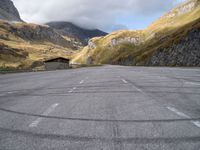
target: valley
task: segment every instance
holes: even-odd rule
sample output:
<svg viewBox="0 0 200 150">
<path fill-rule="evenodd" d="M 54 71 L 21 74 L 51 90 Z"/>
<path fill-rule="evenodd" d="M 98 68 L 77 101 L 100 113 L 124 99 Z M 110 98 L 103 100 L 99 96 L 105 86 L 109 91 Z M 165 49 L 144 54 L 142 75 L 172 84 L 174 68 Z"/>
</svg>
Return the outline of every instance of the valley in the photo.
<svg viewBox="0 0 200 150">
<path fill-rule="evenodd" d="M 91 65 L 98 65 L 107 64 L 131 66 L 181 66 L 186 67 L 190 66 L 194 67 L 200 65 L 200 2 L 199 0 L 189 0 L 184 3 L 177 6 L 161 17 L 145 29 L 141 30 L 119 30 L 108 34 L 97 29 L 91 30 L 81 28 L 69 22 L 52 22 L 54 21 L 41 25 L 33 24 L 22 21 L 17 10 L 11 2 L 8 5 L 13 11 L 15 15 L 11 18 L 16 18 L 11 21 L 9 16 L 7 19 L 3 18 L 5 13 L 0 13 L 3 20 L 0 23 L 0 44 L 1 48 L 0 55 L 0 68 L 5 69 L 11 68 L 16 69 L 42 69 L 43 63 L 46 59 L 61 57 L 70 58 L 72 64 Z"/>
</svg>

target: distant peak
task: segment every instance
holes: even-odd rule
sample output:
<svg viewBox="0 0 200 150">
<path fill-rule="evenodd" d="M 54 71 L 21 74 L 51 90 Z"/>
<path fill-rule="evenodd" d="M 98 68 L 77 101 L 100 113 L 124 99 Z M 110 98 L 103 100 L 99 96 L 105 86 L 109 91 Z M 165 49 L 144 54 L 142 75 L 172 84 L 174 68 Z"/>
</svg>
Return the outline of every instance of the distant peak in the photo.
<svg viewBox="0 0 200 150">
<path fill-rule="evenodd" d="M 19 13 L 17 9 L 14 5 L 14 3 L 10 0 L 0 0 L 0 18 L 1 20 L 12 21 L 23 22 L 21 18 L 20 17 Z"/>
<path fill-rule="evenodd" d="M 98 29 L 86 29 L 79 26 L 71 22 L 63 21 L 53 21 L 45 24 L 49 26 L 49 27 L 54 28 L 58 32 L 63 35 L 65 36 L 74 37 L 76 39 L 77 39 L 82 42 L 83 45 L 87 45 L 87 44 L 89 40 L 90 39 L 96 37 L 103 36 L 107 35 L 107 33 L 102 31 Z"/>
</svg>

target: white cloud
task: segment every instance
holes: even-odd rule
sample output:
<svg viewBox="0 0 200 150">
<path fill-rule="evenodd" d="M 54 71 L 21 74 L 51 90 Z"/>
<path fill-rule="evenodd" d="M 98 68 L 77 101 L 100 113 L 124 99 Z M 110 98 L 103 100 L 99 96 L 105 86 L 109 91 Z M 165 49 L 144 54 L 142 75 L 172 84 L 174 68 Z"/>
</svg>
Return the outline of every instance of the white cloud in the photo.
<svg viewBox="0 0 200 150">
<path fill-rule="evenodd" d="M 22 19 L 28 22 L 32 22 L 41 23 L 52 21 L 70 21 L 84 27 L 91 28 L 98 28 L 105 29 L 116 24 L 116 20 L 119 15 L 124 16 L 128 15 L 128 16 L 140 14 L 138 15 L 152 15 L 156 13 L 164 12 L 170 9 L 174 4 L 174 0 L 166 0 L 168 1 L 162 0 L 13 0 L 21 15 Z"/>
</svg>

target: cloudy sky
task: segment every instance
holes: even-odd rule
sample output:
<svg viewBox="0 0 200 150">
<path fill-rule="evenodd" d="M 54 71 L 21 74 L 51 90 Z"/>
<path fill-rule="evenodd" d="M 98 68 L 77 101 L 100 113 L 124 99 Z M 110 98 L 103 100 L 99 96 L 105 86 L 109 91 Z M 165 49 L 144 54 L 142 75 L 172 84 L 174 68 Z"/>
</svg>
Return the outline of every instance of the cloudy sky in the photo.
<svg viewBox="0 0 200 150">
<path fill-rule="evenodd" d="M 156 19 L 158 18 L 173 7 L 179 3 L 185 0 L 13 0 L 21 15 L 22 19 L 28 22 L 40 23 L 40 24 L 51 21 L 69 21 L 74 23 L 80 26 L 91 29 L 94 28 L 98 28 L 108 32 L 115 30 L 122 29 L 141 29 L 147 26 Z"/>
</svg>

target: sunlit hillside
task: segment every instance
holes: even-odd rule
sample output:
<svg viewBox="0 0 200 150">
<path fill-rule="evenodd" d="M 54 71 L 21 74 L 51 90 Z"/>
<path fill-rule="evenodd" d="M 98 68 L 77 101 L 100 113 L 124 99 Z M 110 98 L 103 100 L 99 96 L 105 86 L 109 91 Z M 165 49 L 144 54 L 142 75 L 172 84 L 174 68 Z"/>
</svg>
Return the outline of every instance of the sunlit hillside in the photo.
<svg viewBox="0 0 200 150">
<path fill-rule="evenodd" d="M 36 67 L 41 64 L 43 60 L 53 57 L 61 56 L 63 57 L 70 58 L 75 53 L 73 49 L 77 47 L 70 41 L 70 38 L 64 37 L 54 31 L 48 27 L 33 24 L 19 23 L 11 23 L 4 21 L 0 21 L 0 48 L 1 46 L 0 55 L 0 68 L 16 68 L 21 69 L 32 68 Z"/>
<path fill-rule="evenodd" d="M 152 57 L 155 51 L 162 48 L 166 48 L 171 46 L 175 43 L 177 43 L 183 38 L 187 36 L 191 31 L 195 29 L 200 30 L 200 0 L 190 0 L 180 5 L 173 9 L 168 13 L 163 16 L 156 21 L 147 28 L 143 30 L 139 31 L 131 31 L 127 30 L 114 32 L 104 37 L 100 38 L 95 38 L 90 41 L 88 46 L 83 49 L 80 53 L 75 56 L 73 60 L 74 62 L 85 63 L 102 64 L 106 63 L 113 64 L 136 65 L 142 65 L 146 64 L 147 60 Z"/>
</svg>

